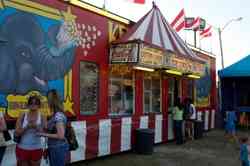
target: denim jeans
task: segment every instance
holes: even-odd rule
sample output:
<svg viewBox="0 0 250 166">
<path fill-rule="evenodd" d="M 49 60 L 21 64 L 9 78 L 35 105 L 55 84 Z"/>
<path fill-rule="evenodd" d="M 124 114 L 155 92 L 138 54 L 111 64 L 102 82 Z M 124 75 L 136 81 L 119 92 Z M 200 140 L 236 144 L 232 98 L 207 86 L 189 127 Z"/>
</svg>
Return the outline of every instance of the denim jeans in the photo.
<svg viewBox="0 0 250 166">
<path fill-rule="evenodd" d="M 63 144 L 50 145 L 48 148 L 48 153 L 50 166 L 65 166 L 66 162 L 66 158 L 69 151 L 69 145 L 66 143 L 61 143 Z"/>
<path fill-rule="evenodd" d="M 0 146 L 0 166 L 2 161 L 2 160 L 5 152 L 6 146 Z"/>
<path fill-rule="evenodd" d="M 242 161 L 242 166 L 249 166 L 249 161 Z"/>
<path fill-rule="evenodd" d="M 176 144 L 183 144 L 183 140 L 182 127 L 183 121 L 181 120 L 174 120 L 174 129 L 176 137 Z"/>
</svg>

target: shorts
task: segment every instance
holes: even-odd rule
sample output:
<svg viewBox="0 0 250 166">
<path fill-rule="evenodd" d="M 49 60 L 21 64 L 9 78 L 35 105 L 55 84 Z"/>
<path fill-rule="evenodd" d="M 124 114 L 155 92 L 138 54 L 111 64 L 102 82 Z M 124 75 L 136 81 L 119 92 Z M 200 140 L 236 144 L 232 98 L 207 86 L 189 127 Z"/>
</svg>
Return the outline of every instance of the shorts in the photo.
<svg viewBox="0 0 250 166">
<path fill-rule="evenodd" d="M 41 159 L 43 155 L 43 150 L 41 149 L 28 150 L 20 148 L 21 147 L 16 146 L 16 156 L 18 160 L 25 161 L 36 161 L 41 160 Z"/>
</svg>

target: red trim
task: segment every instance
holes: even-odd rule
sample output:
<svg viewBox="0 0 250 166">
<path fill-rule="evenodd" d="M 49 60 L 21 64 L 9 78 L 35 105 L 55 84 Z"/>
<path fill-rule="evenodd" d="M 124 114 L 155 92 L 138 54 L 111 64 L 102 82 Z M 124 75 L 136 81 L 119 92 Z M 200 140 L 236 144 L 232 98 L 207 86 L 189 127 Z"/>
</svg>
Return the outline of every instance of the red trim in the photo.
<svg viewBox="0 0 250 166">
<path fill-rule="evenodd" d="M 122 126 L 121 118 L 116 118 L 118 119 L 113 119 L 111 120 L 112 124 L 111 129 L 112 133 L 111 131 L 111 154 L 117 153 L 120 152 L 121 148 L 120 149 L 121 145 L 121 124 Z"/>
<path fill-rule="evenodd" d="M 163 117 L 162 124 L 163 122 L 162 127 L 162 140 L 163 142 L 168 141 L 168 80 L 166 79 L 162 79 L 162 113 Z"/>
<path fill-rule="evenodd" d="M 94 158 L 98 156 L 98 146 L 99 148 L 98 144 L 99 130 L 99 125 L 98 121 L 87 121 L 86 124 L 87 128 L 86 143 L 86 159 L 89 159 Z"/>
<path fill-rule="evenodd" d="M 153 33 L 153 28 L 154 24 L 153 26 L 154 20 L 153 22 L 154 17 L 156 14 L 156 13 L 154 10 L 152 16 L 150 19 L 149 26 L 148 24 L 147 30 L 144 36 L 144 41 L 148 43 L 153 43 L 152 40 L 154 34 Z"/>
<path fill-rule="evenodd" d="M 158 114 L 153 113 L 151 114 L 149 114 L 148 119 L 148 128 L 153 129 L 155 129 L 155 116 Z"/>
<path fill-rule="evenodd" d="M 132 124 L 131 139 L 131 146 L 133 147 L 131 147 L 133 150 L 135 143 L 136 128 L 137 129 L 138 129 L 140 125 L 140 118 L 138 117 L 132 117 Z"/>
<path fill-rule="evenodd" d="M 135 71 L 135 111 L 134 116 L 139 117 L 141 115 L 143 115 L 143 102 L 144 104 L 143 99 L 143 73 L 144 72 L 136 70 L 138 71 Z"/>
</svg>

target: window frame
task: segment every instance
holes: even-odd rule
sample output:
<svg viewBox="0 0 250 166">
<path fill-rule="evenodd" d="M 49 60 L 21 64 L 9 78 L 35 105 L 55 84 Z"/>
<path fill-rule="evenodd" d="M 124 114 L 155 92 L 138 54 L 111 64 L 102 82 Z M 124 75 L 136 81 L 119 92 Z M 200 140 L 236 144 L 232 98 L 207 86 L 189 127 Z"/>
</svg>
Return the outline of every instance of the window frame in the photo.
<svg viewBox="0 0 250 166">
<path fill-rule="evenodd" d="M 159 112 L 153 111 L 153 90 L 152 86 L 153 88 L 153 83 L 154 77 L 149 75 L 149 76 L 145 77 L 147 78 L 144 77 L 143 82 L 143 114 L 161 114 L 162 112 L 162 101 L 163 103 L 162 98 L 162 80 L 161 76 L 159 76 L 160 86 L 160 110 Z M 145 112 L 145 93 L 146 91 L 148 92 L 149 90 L 145 90 L 145 80 L 149 78 L 150 77 L 150 89 L 151 87 L 150 94 L 150 99 L 149 108 L 150 108 L 149 112 Z"/>
<path fill-rule="evenodd" d="M 80 60 L 79 63 L 79 115 L 82 116 L 95 116 L 99 114 L 100 112 L 99 108 L 100 108 L 100 80 L 100 66 L 97 62 L 84 60 Z M 98 70 L 97 75 L 97 87 L 98 85 L 97 89 L 96 102 L 96 109 L 93 113 L 89 112 L 84 114 L 81 110 L 82 109 L 81 106 L 81 63 L 95 64 Z"/>
<path fill-rule="evenodd" d="M 133 104 L 132 109 L 133 109 L 131 114 L 112 114 L 110 108 L 111 110 L 112 104 L 112 96 L 111 98 L 108 92 L 108 96 L 109 101 L 108 106 L 108 116 L 111 117 L 115 118 L 116 117 L 129 117 L 134 115 L 135 111 L 135 74 L 134 70 L 131 69 L 132 78 L 132 82 L 133 98 L 132 100 Z M 118 77 L 119 76 L 119 79 L 122 81 L 124 81 L 124 78 L 125 76 L 121 74 L 120 75 L 116 75 L 114 76 L 110 71 L 108 82 L 108 88 L 110 91 L 110 87 L 112 84 L 114 79 L 117 79 Z M 124 89 L 124 86 L 121 88 Z"/>
</svg>

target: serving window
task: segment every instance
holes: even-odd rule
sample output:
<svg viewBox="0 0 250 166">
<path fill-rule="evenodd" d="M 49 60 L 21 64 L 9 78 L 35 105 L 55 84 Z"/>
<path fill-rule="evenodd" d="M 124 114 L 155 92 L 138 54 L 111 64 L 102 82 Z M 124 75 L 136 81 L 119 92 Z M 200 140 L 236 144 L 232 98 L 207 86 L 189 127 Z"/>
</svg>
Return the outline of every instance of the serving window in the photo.
<svg viewBox="0 0 250 166">
<path fill-rule="evenodd" d="M 111 65 L 110 77 L 109 84 L 109 115 L 113 116 L 120 115 L 129 115 L 133 114 L 134 106 L 134 85 L 133 70 L 127 66 L 119 65 Z"/>
<path fill-rule="evenodd" d="M 156 72 L 154 73 L 149 73 L 145 72 L 144 77 L 144 85 L 143 83 L 144 93 L 144 113 L 148 113 L 152 112 L 159 113 L 161 112 L 161 83 L 160 74 Z"/>
</svg>

